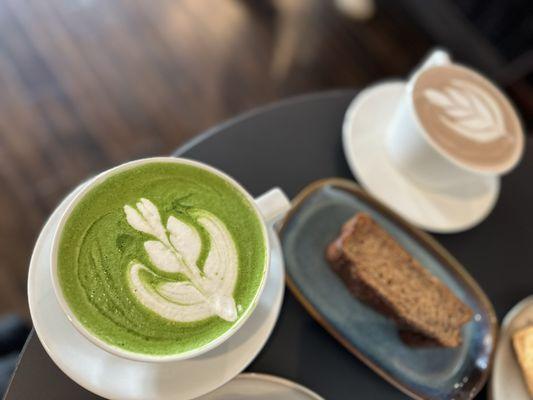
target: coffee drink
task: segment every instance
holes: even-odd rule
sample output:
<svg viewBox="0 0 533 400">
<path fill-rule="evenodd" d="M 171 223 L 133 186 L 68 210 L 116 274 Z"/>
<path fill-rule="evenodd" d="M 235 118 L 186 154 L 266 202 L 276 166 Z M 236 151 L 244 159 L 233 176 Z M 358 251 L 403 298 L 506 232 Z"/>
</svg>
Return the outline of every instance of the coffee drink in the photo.
<svg viewBox="0 0 533 400">
<path fill-rule="evenodd" d="M 151 355 L 174 355 L 200 348 L 224 334 L 250 310 L 266 274 L 267 243 L 263 222 L 248 197 L 230 181 L 206 169 L 184 163 L 150 162 L 117 172 L 89 190 L 75 206 L 65 222 L 59 238 L 57 258 L 57 274 L 60 287 L 67 304 L 80 323 L 93 335 L 111 345 L 130 352 Z"/>
<path fill-rule="evenodd" d="M 523 138 L 522 128 L 516 114 L 508 100 L 491 82 L 469 69 L 458 65 L 443 65 L 425 69 L 416 77 L 412 86 L 412 98 L 415 115 L 432 142 L 439 150 L 461 165 L 480 172 L 498 173 L 507 171 L 517 163 L 521 155 Z"/>
</svg>

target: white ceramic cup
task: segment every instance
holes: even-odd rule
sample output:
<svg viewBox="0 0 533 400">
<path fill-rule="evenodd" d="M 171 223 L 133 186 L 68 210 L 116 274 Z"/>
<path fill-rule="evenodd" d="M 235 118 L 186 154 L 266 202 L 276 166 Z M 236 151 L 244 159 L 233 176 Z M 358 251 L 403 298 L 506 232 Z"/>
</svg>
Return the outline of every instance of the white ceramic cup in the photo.
<svg viewBox="0 0 533 400">
<path fill-rule="evenodd" d="M 128 162 L 103 172 L 88 181 L 68 206 L 62 216 L 54 235 L 51 254 L 51 274 L 54 293 L 63 311 L 69 320 L 77 330 L 93 343 L 104 350 L 115 355 L 132 360 L 148 362 L 164 362 L 182 360 L 192 358 L 204 353 L 220 345 L 235 333 L 245 322 L 252 313 L 258 302 L 266 282 L 269 271 L 270 259 L 270 247 L 268 229 L 273 229 L 273 224 L 282 217 L 290 209 L 290 202 L 282 190 L 278 188 L 274 188 L 255 199 L 237 182 L 232 178 L 219 170 L 200 162 L 187 159 L 172 157 L 155 157 Z M 161 356 L 144 354 L 127 351 L 109 344 L 91 333 L 78 319 L 67 303 L 58 279 L 57 263 L 58 249 L 63 228 L 71 213 L 76 206 L 90 190 L 101 183 L 114 174 L 149 163 L 155 162 L 175 163 L 191 165 L 205 170 L 215 174 L 222 178 L 243 194 L 256 213 L 257 217 L 262 223 L 263 236 L 267 247 L 263 276 L 259 287 L 252 302 L 230 329 L 212 341 L 200 347 L 179 354 Z"/>
<path fill-rule="evenodd" d="M 454 65 L 451 60 L 449 54 L 439 49 L 433 51 L 411 76 L 406 85 L 405 93 L 392 119 L 387 132 L 385 145 L 390 158 L 399 170 L 414 181 L 426 187 L 436 190 L 462 188 L 474 185 L 483 177 L 492 176 L 499 176 L 514 167 L 518 161 L 507 170 L 487 172 L 469 165 L 460 163 L 438 148 L 420 122 L 414 107 L 413 96 L 413 88 L 418 78 L 423 71 L 436 66 Z"/>
</svg>

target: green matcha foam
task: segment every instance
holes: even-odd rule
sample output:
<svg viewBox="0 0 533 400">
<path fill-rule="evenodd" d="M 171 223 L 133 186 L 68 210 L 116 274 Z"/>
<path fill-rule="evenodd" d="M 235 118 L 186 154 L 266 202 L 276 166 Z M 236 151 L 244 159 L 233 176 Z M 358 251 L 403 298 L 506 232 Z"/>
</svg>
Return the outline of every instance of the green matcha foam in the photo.
<svg viewBox="0 0 533 400">
<path fill-rule="evenodd" d="M 261 222 L 247 198 L 231 184 L 218 175 L 192 165 L 173 163 L 149 163 L 117 173 L 91 189 L 74 208 L 61 233 L 58 250 L 58 279 L 66 301 L 78 320 L 93 334 L 109 344 L 128 351 L 152 355 L 172 355 L 199 348 L 220 336 L 235 324 L 251 304 L 262 281 L 265 267 L 266 245 Z"/>
</svg>

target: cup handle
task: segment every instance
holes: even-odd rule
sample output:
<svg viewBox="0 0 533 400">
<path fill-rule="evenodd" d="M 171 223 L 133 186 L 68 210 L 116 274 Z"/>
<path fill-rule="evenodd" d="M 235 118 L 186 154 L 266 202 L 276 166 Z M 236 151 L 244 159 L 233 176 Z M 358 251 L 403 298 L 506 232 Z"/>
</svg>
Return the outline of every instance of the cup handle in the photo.
<svg viewBox="0 0 533 400">
<path fill-rule="evenodd" d="M 431 51 L 431 52 L 424 60 L 421 64 L 418 70 L 422 71 L 423 70 L 434 66 L 445 65 L 451 63 L 451 58 L 448 52 L 441 48 L 437 48 Z"/>
<path fill-rule="evenodd" d="M 273 224 L 280 220 L 287 212 L 290 209 L 291 205 L 290 201 L 286 195 L 281 189 L 276 187 L 276 188 L 271 189 L 255 199 L 258 208 L 267 224 Z"/>
</svg>

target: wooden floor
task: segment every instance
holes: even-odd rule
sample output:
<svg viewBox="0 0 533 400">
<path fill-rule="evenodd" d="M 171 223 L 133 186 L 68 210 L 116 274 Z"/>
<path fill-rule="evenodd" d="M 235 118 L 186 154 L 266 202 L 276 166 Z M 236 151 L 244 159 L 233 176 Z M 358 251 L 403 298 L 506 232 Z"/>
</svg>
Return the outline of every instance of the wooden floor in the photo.
<svg viewBox="0 0 533 400">
<path fill-rule="evenodd" d="M 68 0 L 0 0 L 0 312 L 17 312 L 27 317 L 26 282 L 28 264 L 34 242 L 41 226 L 58 201 L 74 186 L 90 174 L 126 160 L 152 155 L 167 154 L 184 142 L 212 125 L 241 112 L 277 99 L 311 91 L 366 84 L 377 79 L 405 74 L 429 48 L 430 42 L 403 17 L 380 8 L 374 18 L 365 22 L 352 20 L 338 13 L 330 0 L 280 0 L 276 1 L 230 0 Z"/>
</svg>

